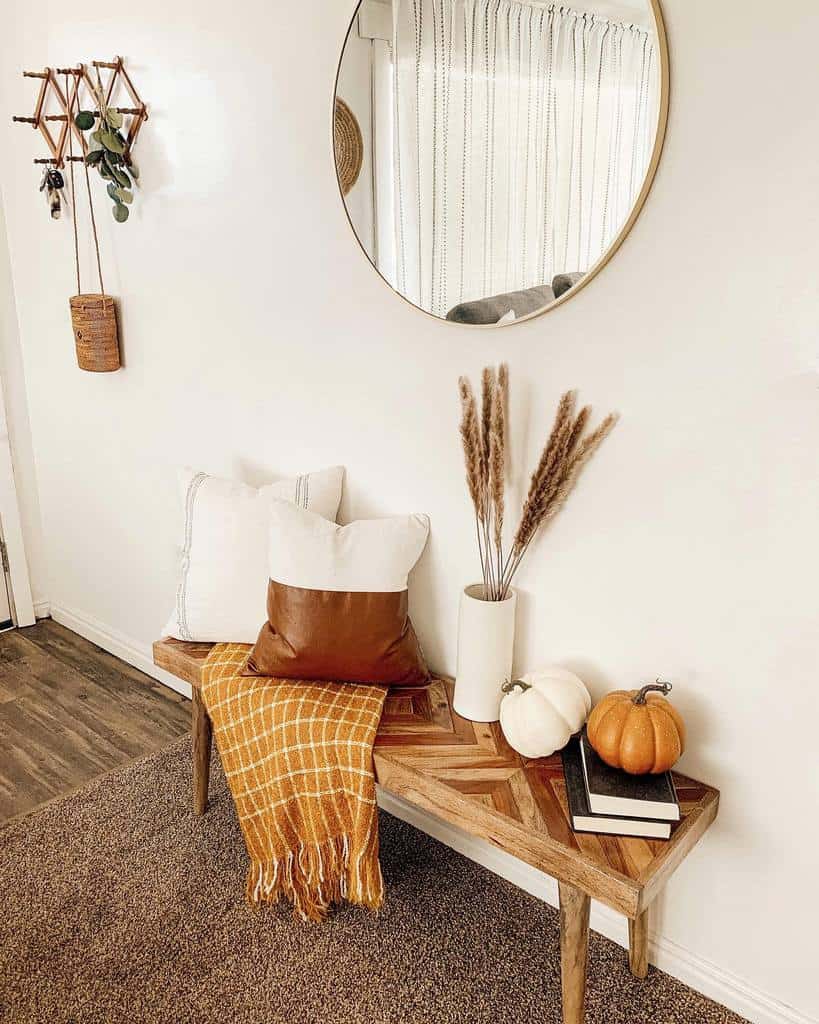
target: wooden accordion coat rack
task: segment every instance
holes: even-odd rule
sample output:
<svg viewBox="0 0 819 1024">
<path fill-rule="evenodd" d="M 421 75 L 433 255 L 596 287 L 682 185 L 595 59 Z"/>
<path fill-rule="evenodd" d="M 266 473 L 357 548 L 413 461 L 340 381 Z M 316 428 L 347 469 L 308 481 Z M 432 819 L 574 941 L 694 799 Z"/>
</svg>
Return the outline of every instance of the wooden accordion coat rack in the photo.
<svg viewBox="0 0 819 1024">
<path fill-rule="evenodd" d="M 69 299 L 78 365 L 81 369 L 97 372 L 110 372 L 120 367 L 116 306 L 113 297 L 105 292 L 88 166 L 89 146 L 75 119 L 80 110 L 87 109 L 99 119 L 103 106 L 121 116 L 122 126 L 119 161 L 124 168 L 132 168 L 131 153 L 142 125 L 147 118 L 147 110 L 125 68 L 121 56 L 112 61 L 92 61 L 96 83 L 91 79 L 88 66 L 82 64 L 64 68 L 45 68 L 41 71 L 24 71 L 23 76 L 41 81 L 33 116 L 14 116 L 14 122 L 29 124 L 42 135 L 50 151 L 50 157 L 33 159 L 35 164 L 42 164 L 55 171 L 59 189 L 63 187 L 64 180 L 59 172 L 68 164 L 69 171 L 77 289 L 77 294 Z M 77 198 L 74 182 L 74 163 L 83 164 L 100 289 L 98 293 L 82 293 L 77 228 Z M 131 106 L 112 106 L 121 85 L 131 99 Z M 74 154 L 75 141 L 79 152 Z M 84 106 L 83 99 L 91 101 Z"/>
</svg>

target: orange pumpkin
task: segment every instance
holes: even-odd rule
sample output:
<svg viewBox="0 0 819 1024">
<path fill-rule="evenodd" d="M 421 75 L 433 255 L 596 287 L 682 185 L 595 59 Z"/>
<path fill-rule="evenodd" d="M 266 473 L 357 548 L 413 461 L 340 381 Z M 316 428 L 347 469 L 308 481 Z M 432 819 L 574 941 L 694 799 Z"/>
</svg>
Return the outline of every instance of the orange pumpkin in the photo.
<svg viewBox="0 0 819 1024">
<path fill-rule="evenodd" d="M 671 768 L 683 753 L 685 745 L 685 726 L 679 712 L 656 691 L 665 695 L 672 689 L 671 684 L 658 682 L 644 686 L 639 690 L 613 692 L 604 697 L 593 709 L 587 723 L 588 740 L 601 759 L 609 765 L 631 774 L 659 774 Z"/>
</svg>

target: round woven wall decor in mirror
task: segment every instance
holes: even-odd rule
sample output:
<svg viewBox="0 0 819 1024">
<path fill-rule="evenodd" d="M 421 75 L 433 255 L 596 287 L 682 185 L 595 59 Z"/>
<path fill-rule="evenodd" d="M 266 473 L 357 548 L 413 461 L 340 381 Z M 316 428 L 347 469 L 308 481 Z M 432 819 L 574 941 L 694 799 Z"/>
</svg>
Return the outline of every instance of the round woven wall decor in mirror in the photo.
<svg viewBox="0 0 819 1024">
<path fill-rule="evenodd" d="M 336 96 L 334 104 L 334 153 L 338 179 L 343 196 L 346 196 L 357 181 L 363 162 L 363 139 L 359 124 L 349 107 L 340 97 Z"/>
<path fill-rule="evenodd" d="M 336 78 L 334 133 L 338 179 L 349 222 L 364 252 L 384 280 L 406 300 L 433 316 L 469 325 L 502 326 L 536 316 L 571 298 L 605 266 L 631 229 L 649 192 L 660 157 L 667 119 L 669 90 L 668 51 L 659 0 L 583 0 L 566 7 L 537 0 L 359 0 L 344 42 Z M 361 147 L 360 172 L 351 179 L 348 154 L 338 141 L 339 103 L 354 121 Z"/>
</svg>

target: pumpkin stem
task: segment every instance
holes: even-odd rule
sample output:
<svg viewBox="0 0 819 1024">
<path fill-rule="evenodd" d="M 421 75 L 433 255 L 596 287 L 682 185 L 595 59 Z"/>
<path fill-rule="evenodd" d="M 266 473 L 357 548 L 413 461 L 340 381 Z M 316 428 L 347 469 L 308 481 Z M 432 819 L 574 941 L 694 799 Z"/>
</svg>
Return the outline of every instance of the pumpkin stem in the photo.
<svg viewBox="0 0 819 1024">
<path fill-rule="evenodd" d="M 662 692 L 665 696 L 672 690 L 672 684 L 658 679 L 655 683 L 645 684 L 633 698 L 633 703 L 637 705 L 641 705 L 646 703 L 646 693 L 653 691 Z"/>
<path fill-rule="evenodd" d="M 502 691 L 507 694 L 512 692 L 515 687 L 519 687 L 523 693 L 524 692 L 531 688 L 531 684 L 526 683 L 522 680 L 518 679 L 519 680 L 507 681 L 502 685 Z"/>
</svg>

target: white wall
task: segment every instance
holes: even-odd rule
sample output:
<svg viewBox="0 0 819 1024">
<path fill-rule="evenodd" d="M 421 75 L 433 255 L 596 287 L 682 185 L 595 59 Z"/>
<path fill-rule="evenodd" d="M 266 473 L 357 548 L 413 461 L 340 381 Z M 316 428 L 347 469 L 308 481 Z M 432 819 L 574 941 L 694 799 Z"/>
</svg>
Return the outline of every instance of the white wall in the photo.
<svg viewBox="0 0 819 1024">
<path fill-rule="evenodd" d="M 172 599 L 174 564 L 173 468 L 182 462 L 251 479 L 339 462 L 348 465 L 346 516 L 419 509 L 432 515 L 433 538 L 414 582 L 413 613 L 433 666 L 453 669 L 458 591 L 477 573 L 457 440 L 456 376 L 504 358 L 511 364 L 516 480 L 525 480 L 561 389 L 575 384 L 600 413 L 616 407 L 623 417 L 563 515 L 532 553 L 521 579 L 518 668 L 558 659 L 582 671 L 595 693 L 662 673 L 676 681 L 675 700 L 688 719 L 692 743 L 682 767 L 722 787 L 720 821 L 670 884 L 654 922 L 669 942 L 738 979 L 747 989 L 817 1017 L 815 868 L 817 595 L 817 277 L 819 218 L 813 179 L 819 153 L 815 107 L 819 8 L 805 0 L 776 9 L 748 1 L 669 0 L 666 11 L 673 56 L 673 102 L 668 144 L 653 193 L 633 233 L 611 265 L 577 298 L 540 320 L 496 332 L 474 332 L 425 317 L 389 293 L 355 245 L 339 201 L 331 159 L 331 94 L 339 47 L 351 13 L 346 3 L 272 4 L 148 0 L 121 12 L 96 0 L 30 5 L 13 0 L 3 39 L 2 174 L 53 602 L 57 613 L 94 626 L 137 656 L 159 632 Z M 126 226 L 115 225 L 102 203 L 103 251 L 110 288 L 122 298 L 125 371 L 112 375 L 83 374 L 76 369 L 66 299 L 73 289 L 68 223 L 50 223 L 31 166 L 37 136 L 9 119 L 31 106 L 32 82 L 14 78 L 18 69 L 114 55 L 121 51 L 152 110 L 138 147 L 145 190 Z"/>
</svg>

